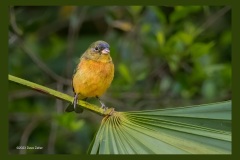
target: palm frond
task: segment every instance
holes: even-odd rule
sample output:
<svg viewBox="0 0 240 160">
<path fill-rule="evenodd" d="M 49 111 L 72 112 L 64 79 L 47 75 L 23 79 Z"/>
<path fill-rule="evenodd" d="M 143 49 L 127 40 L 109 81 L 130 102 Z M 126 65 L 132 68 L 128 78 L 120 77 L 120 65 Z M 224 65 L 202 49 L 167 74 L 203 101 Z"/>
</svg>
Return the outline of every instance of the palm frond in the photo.
<svg viewBox="0 0 240 160">
<path fill-rule="evenodd" d="M 92 154 L 231 154 L 231 101 L 227 101 L 225 102 L 203 105 L 175 108 L 153 110 L 125 112 L 115 112 L 113 115 L 103 118 L 101 125 L 90 147 L 89 153 Z"/>
</svg>

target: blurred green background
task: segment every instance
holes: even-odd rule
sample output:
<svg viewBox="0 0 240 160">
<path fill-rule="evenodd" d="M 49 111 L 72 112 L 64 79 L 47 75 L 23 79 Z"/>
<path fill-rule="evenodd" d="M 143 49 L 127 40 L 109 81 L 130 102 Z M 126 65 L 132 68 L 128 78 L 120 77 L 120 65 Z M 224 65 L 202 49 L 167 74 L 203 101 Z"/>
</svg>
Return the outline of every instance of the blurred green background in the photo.
<svg viewBox="0 0 240 160">
<path fill-rule="evenodd" d="M 81 6 L 29 7 L 9 7 L 9 74 L 49 87 L 68 94 L 73 95 L 71 85 L 71 78 L 75 67 L 81 55 L 91 43 L 97 40 L 106 40 L 110 45 L 111 53 L 115 66 L 115 76 L 111 86 L 102 99 L 108 107 L 113 107 L 118 111 L 143 110 L 182 106 L 215 102 L 231 99 L 231 8 L 227 6 L 112 6 L 105 7 L 97 6 Z M 99 126 L 102 117 L 88 111 L 78 115 L 74 113 L 64 113 L 67 103 L 42 94 L 25 87 L 9 82 L 9 154 L 30 154 L 34 153 L 47 154 L 59 153 L 64 154 L 85 154 L 88 147 Z M 40 146 L 44 149 L 23 150 L 15 149 L 19 146 Z M 89 99 L 88 102 L 100 105 L 95 99 Z"/>
</svg>

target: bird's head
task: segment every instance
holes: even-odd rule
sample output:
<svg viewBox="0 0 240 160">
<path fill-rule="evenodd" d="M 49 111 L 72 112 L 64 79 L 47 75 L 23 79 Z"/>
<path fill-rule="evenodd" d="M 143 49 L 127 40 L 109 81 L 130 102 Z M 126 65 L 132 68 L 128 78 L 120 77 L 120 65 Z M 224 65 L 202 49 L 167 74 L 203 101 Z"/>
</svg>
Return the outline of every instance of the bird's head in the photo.
<svg viewBox="0 0 240 160">
<path fill-rule="evenodd" d="M 108 43 L 104 41 L 100 40 L 98 41 L 97 41 L 91 44 L 88 49 L 87 49 L 83 55 L 84 58 L 85 56 L 85 58 L 97 61 L 106 62 L 112 61 L 110 54 L 110 47 Z"/>
<path fill-rule="evenodd" d="M 91 52 L 93 52 L 99 54 L 109 54 L 110 52 L 110 47 L 108 43 L 104 41 L 100 41 L 102 40 L 98 41 L 97 41 L 91 44 L 89 48 L 90 48 Z"/>
</svg>

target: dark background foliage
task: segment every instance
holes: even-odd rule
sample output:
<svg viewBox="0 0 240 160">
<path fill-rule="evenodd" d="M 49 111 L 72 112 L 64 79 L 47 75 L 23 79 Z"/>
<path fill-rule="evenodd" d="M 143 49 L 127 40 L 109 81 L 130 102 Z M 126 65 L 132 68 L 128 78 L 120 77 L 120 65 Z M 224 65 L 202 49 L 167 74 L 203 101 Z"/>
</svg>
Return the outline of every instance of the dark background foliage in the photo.
<svg viewBox="0 0 240 160">
<path fill-rule="evenodd" d="M 102 99 L 109 107 L 113 107 L 120 111 L 155 109 L 216 102 L 231 99 L 231 9 L 227 6 L 121 6 L 102 7 L 98 6 L 87 6 L 81 7 L 77 6 L 45 7 L 20 7 L 9 7 L 9 74 L 11 74 L 54 89 L 72 95 L 71 80 L 72 74 L 80 56 L 92 42 L 100 39 L 108 42 L 111 47 L 111 53 L 115 66 L 115 75 L 112 85 Z M 9 82 L 9 152 L 13 154 L 36 153 L 44 153 L 51 154 L 55 153 L 78 154 L 85 153 L 101 121 L 101 117 L 87 111 L 80 115 L 63 112 L 68 103 L 41 94 L 19 85 Z M 17 150 L 16 146 L 40 146 L 44 149 Z M 90 103 L 100 104 L 94 99 L 89 99 Z"/>
</svg>

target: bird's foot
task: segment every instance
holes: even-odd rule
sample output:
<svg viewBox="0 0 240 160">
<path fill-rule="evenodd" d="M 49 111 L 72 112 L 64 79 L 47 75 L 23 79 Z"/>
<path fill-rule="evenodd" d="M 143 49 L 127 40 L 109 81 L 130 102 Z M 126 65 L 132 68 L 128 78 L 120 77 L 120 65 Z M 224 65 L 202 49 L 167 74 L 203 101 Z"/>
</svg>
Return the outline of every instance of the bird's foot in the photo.
<svg viewBox="0 0 240 160">
<path fill-rule="evenodd" d="M 74 107 L 74 111 L 77 113 L 82 113 L 83 111 L 83 109 L 78 106 L 78 94 L 75 94 L 73 103 Z"/>
<path fill-rule="evenodd" d="M 104 105 L 106 104 L 101 103 L 101 108 L 105 110 L 103 111 L 105 111 L 109 108 Z"/>
<path fill-rule="evenodd" d="M 105 110 L 103 111 L 106 111 L 108 109 L 103 102 L 102 102 L 98 96 L 95 97 L 99 100 L 99 101 L 101 105 L 101 108 Z"/>
<path fill-rule="evenodd" d="M 74 108 L 75 111 L 76 109 L 76 107 L 78 103 L 78 94 L 75 94 L 73 102 Z"/>
</svg>

